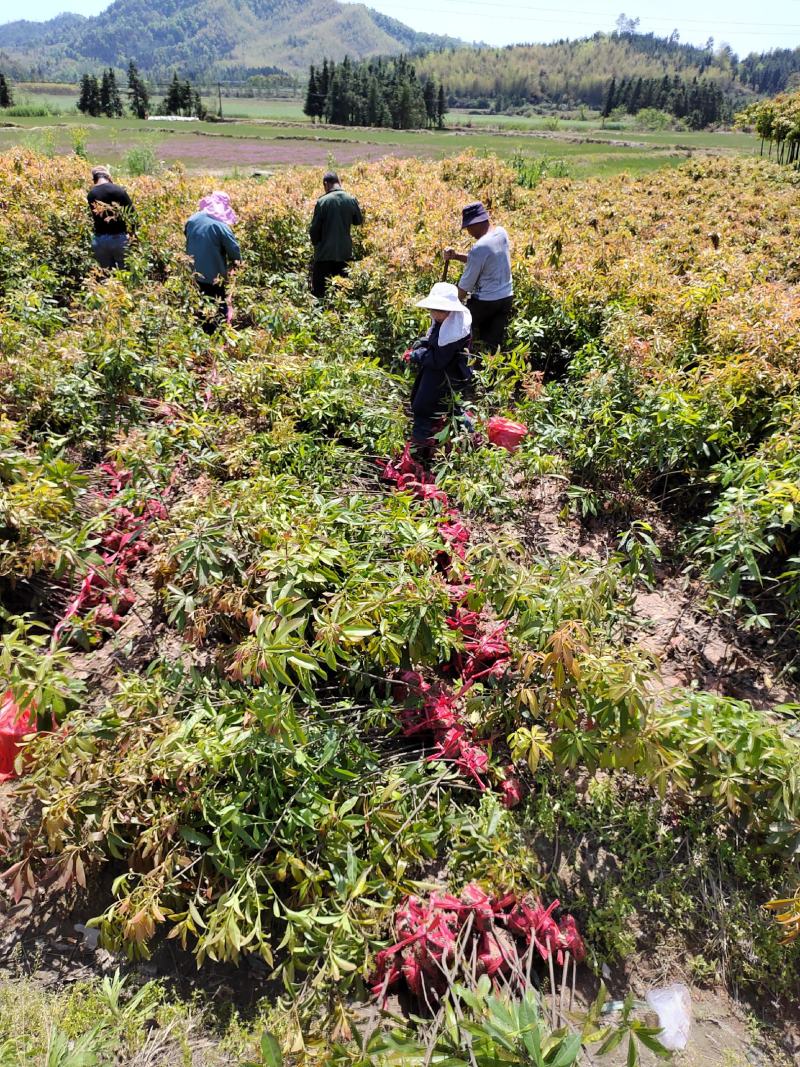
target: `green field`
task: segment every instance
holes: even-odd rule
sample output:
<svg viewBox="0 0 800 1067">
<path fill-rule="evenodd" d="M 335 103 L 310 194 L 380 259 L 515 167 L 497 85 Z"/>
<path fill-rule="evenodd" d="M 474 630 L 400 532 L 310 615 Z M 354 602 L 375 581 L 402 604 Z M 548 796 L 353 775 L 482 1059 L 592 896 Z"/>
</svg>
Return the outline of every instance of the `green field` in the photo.
<svg viewBox="0 0 800 1067">
<path fill-rule="evenodd" d="M 604 129 L 598 119 L 554 119 L 452 113 L 449 129 L 404 131 L 385 129 L 344 128 L 313 125 L 302 113 L 300 100 L 222 97 L 224 122 L 185 123 L 132 119 L 85 118 L 74 111 L 75 95 L 39 87 L 18 92 L 18 103 L 45 103 L 57 113 L 43 117 L 7 117 L 7 125 L 0 129 L 0 150 L 22 144 L 50 154 L 69 153 L 80 147 L 89 160 L 101 160 L 125 168 L 131 150 L 147 146 L 157 166 L 181 161 L 188 170 L 232 175 L 296 165 L 344 167 L 358 161 L 373 161 L 386 155 L 438 159 L 470 149 L 508 159 L 518 156 L 559 161 L 559 172 L 575 177 L 614 175 L 623 171 L 637 174 L 680 163 L 692 154 L 753 154 L 757 149 L 757 138 L 740 132 L 639 131 L 632 124 L 623 129 Z M 206 97 L 207 107 L 216 112 L 217 97 Z"/>
</svg>

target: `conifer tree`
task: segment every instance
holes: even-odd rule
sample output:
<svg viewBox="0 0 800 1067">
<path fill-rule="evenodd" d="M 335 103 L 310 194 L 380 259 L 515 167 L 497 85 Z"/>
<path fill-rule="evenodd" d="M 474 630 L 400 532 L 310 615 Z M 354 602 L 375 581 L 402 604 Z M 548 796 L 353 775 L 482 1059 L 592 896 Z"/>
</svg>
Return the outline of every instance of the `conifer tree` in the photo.
<svg viewBox="0 0 800 1067">
<path fill-rule="evenodd" d="M 321 88 L 322 78 L 322 74 L 317 72 L 312 64 L 309 73 L 309 79 L 304 108 L 304 113 L 310 117 L 315 121 L 323 116 L 327 92 L 323 93 Z"/>
<path fill-rule="evenodd" d="M 101 114 L 100 93 L 100 88 L 96 76 L 85 74 L 81 80 L 81 88 L 77 108 L 84 114 L 96 117 Z"/>
<path fill-rule="evenodd" d="M 423 93 L 426 115 L 426 124 L 429 128 L 437 124 L 437 110 L 436 87 L 433 81 L 426 81 L 423 89 Z"/>
<path fill-rule="evenodd" d="M 99 96 L 99 108 L 101 113 L 108 117 L 121 117 L 123 112 L 120 94 L 116 83 L 116 79 L 113 67 L 103 70 Z"/>
<path fill-rule="evenodd" d="M 612 77 L 606 96 L 604 104 L 602 109 L 601 114 L 604 119 L 610 115 L 616 104 L 616 78 Z"/>
<path fill-rule="evenodd" d="M 444 117 L 447 111 L 446 101 L 445 97 L 444 86 L 440 83 L 439 85 L 437 103 L 437 125 L 439 129 L 444 128 Z"/>
<path fill-rule="evenodd" d="M 176 72 L 174 72 L 172 79 L 168 86 L 167 93 L 162 105 L 162 109 L 165 114 L 172 115 L 180 115 L 184 102 L 184 87 L 180 81 Z"/>
<path fill-rule="evenodd" d="M 129 106 L 132 113 L 140 119 L 146 119 L 149 105 L 149 97 L 145 86 L 140 76 L 135 62 L 131 59 L 128 69 L 128 80 Z"/>
<path fill-rule="evenodd" d="M 0 72 L 0 108 L 5 108 L 13 106 L 13 94 L 4 73 Z"/>
<path fill-rule="evenodd" d="M 100 111 L 107 116 L 111 117 L 110 104 L 110 86 L 108 70 L 104 69 L 102 75 L 100 87 Z"/>
<path fill-rule="evenodd" d="M 109 68 L 108 72 L 109 78 L 109 105 L 112 117 L 122 117 L 123 113 L 123 106 L 121 96 L 113 68 Z"/>
<path fill-rule="evenodd" d="M 369 125 L 402 128 L 442 125 L 446 108 L 443 88 L 432 80 L 420 83 L 413 65 L 405 56 L 389 59 L 377 59 L 354 63 L 347 55 L 338 66 L 324 58 L 321 68 L 311 66 L 303 111 L 312 117 L 324 117 L 326 121 L 342 125 Z"/>
<path fill-rule="evenodd" d="M 330 90 L 333 62 L 329 65 L 327 59 L 323 59 L 323 66 L 318 78 L 318 90 L 320 97 L 319 114 L 320 118 L 326 118 L 327 114 L 327 101 Z"/>
</svg>

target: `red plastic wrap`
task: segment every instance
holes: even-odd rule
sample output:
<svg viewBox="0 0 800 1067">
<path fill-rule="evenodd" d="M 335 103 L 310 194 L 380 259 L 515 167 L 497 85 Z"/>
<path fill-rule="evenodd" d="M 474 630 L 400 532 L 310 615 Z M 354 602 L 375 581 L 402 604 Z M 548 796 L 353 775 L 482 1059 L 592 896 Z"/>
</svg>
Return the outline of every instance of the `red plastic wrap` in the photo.
<svg viewBox="0 0 800 1067">
<path fill-rule="evenodd" d="M 36 718 L 30 709 L 20 710 L 9 690 L 0 699 L 0 782 L 16 777 L 14 763 L 19 753 L 19 746 L 23 737 L 36 731 Z"/>
<path fill-rule="evenodd" d="M 488 437 L 490 442 L 513 453 L 518 449 L 523 439 L 528 433 L 528 429 L 525 425 L 500 416 L 490 417 L 487 426 Z"/>
</svg>

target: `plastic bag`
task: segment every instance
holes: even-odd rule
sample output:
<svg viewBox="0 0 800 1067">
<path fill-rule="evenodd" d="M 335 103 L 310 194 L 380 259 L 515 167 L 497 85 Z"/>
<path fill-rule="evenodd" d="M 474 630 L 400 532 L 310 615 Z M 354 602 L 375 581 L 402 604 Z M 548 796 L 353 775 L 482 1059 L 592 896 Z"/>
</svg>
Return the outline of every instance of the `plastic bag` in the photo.
<svg viewBox="0 0 800 1067">
<path fill-rule="evenodd" d="M 511 452 L 515 452 L 523 439 L 528 433 L 528 428 L 524 425 L 500 416 L 494 416 L 489 419 L 487 425 L 488 437 L 490 442 Z"/>
<path fill-rule="evenodd" d="M 657 1013 L 662 1032 L 658 1035 L 658 1039 L 665 1048 L 671 1051 L 683 1050 L 688 1043 L 691 1024 L 691 997 L 688 989 L 684 984 L 676 983 L 667 987 L 654 989 L 647 993 L 646 1000 L 649 1006 Z"/>
<path fill-rule="evenodd" d="M 16 777 L 14 763 L 19 753 L 19 744 L 24 736 L 36 731 L 36 719 L 29 708 L 21 712 L 10 691 L 6 692 L 0 700 L 0 782 Z"/>
</svg>

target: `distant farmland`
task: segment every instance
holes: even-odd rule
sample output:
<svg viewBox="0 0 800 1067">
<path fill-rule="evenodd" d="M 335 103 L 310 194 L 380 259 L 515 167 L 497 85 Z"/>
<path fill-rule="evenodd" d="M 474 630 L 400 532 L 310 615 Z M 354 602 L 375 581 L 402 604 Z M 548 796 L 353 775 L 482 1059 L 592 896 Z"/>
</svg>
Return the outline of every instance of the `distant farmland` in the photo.
<svg viewBox="0 0 800 1067">
<path fill-rule="evenodd" d="M 0 132 L 0 150 L 22 143 L 50 154 L 70 153 L 79 145 L 88 157 L 120 165 L 132 148 L 148 146 L 156 163 L 181 161 L 189 170 L 233 174 L 292 165 L 346 166 L 360 160 L 371 161 L 387 156 L 437 159 L 469 149 L 507 159 L 518 156 L 533 160 L 559 161 L 559 173 L 577 177 L 646 172 L 678 163 L 695 154 L 754 154 L 758 141 L 748 133 L 643 131 L 632 128 L 604 129 L 599 120 L 527 118 L 459 113 L 449 115 L 449 129 L 408 131 L 317 126 L 304 117 L 299 101 L 223 97 L 222 105 L 227 121 L 183 124 L 125 119 L 87 118 L 76 112 L 74 95 L 51 87 L 18 93 L 18 100 L 45 104 L 56 112 L 50 116 L 9 118 Z M 206 104 L 216 111 L 217 99 L 209 98 Z"/>
</svg>

